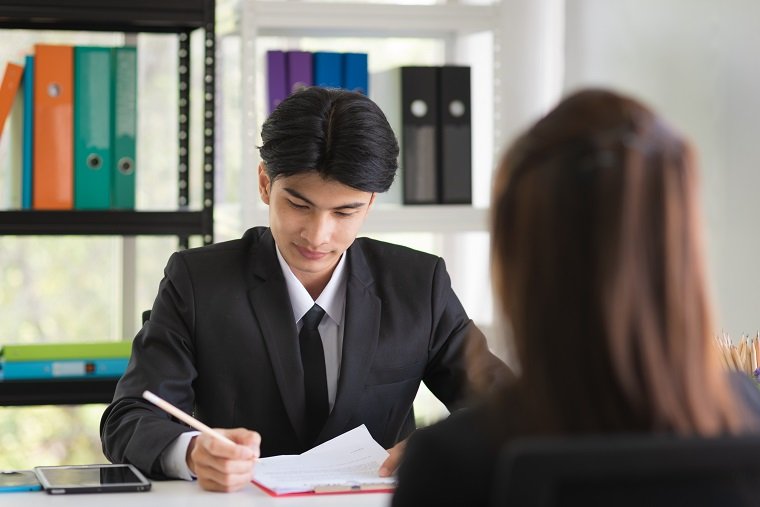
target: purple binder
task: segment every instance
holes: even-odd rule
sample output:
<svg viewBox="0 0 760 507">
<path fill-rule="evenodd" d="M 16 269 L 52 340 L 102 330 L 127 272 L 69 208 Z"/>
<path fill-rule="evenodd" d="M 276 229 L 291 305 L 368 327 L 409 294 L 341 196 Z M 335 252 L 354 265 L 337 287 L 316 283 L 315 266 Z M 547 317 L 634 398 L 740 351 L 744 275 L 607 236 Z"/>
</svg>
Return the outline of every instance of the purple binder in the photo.
<svg viewBox="0 0 760 507">
<path fill-rule="evenodd" d="M 288 95 L 304 87 L 313 86 L 312 56 L 312 52 L 300 51 L 286 51 L 287 78 L 287 83 Z"/>
<path fill-rule="evenodd" d="M 271 113 L 282 100 L 287 97 L 288 93 L 286 68 L 285 61 L 285 52 L 277 50 L 271 50 L 267 52 L 267 69 L 268 91 L 268 113 Z"/>
</svg>

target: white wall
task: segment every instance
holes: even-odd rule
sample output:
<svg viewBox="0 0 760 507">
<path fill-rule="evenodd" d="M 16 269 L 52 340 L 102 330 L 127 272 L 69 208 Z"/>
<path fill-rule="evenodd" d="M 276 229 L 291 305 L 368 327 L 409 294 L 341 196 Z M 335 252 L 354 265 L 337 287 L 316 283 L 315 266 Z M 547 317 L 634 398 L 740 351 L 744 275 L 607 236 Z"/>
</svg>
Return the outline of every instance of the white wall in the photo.
<svg viewBox="0 0 760 507">
<path fill-rule="evenodd" d="M 718 306 L 717 324 L 736 340 L 743 333 L 755 333 L 760 327 L 760 117 L 760 2 L 752 0 L 566 0 L 565 90 L 569 91 L 585 85 L 606 85 L 634 94 L 660 111 L 672 124 L 696 143 L 702 163 L 703 207 L 708 229 L 708 249 L 715 299 Z"/>
</svg>

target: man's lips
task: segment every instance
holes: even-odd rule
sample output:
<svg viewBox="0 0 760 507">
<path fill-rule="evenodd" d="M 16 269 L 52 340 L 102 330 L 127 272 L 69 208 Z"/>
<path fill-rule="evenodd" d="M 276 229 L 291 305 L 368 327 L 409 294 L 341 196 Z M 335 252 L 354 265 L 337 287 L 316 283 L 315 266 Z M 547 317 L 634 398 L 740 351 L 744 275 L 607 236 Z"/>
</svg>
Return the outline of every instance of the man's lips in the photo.
<svg viewBox="0 0 760 507">
<path fill-rule="evenodd" d="M 310 260 L 318 260 L 323 258 L 329 254 L 326 252 L 315 251 L 307 248 L 296 245 L 297 249 L 302 256 Z"/>
</svg>

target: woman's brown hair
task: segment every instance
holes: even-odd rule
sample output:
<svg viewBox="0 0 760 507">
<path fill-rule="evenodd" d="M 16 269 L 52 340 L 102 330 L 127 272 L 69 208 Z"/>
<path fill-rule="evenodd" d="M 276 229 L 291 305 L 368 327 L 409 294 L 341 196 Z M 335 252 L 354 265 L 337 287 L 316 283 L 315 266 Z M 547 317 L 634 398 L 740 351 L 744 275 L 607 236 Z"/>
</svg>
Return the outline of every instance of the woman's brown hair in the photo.
<svg viewBox="0 0 760 507">
<path fill-rule="evenodd" d="M 522 377 L 517 385 L 544 429 L 566 433 L 604 431 L 675 431 L 679 433 L 713 434 L 736 431 L 742 426 L 742 418 L 716 354 L 713 339 L 715 331 L 706 278 L 698 200 L 698 172 L 690 145 L 649 109 L 634 99 L 606 90 L 584 90 L 569 96 L 514 143 L 499 167 L 495 184 L 492 221 L 492 259 L 495 288 L 512 327 Z"/>
</svg>

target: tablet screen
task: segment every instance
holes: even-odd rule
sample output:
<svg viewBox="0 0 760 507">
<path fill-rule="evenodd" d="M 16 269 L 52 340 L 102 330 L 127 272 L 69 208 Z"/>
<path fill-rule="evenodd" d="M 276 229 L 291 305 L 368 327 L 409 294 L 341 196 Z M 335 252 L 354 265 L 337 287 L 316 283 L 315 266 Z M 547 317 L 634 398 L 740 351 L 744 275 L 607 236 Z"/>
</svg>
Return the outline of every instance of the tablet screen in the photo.
<svg viewBox="0 0 760 507">
<path fill-rule="evenodd" d="M 85 492 L 125 491 L 144 491 L 150 489 L 150 482 L 136 469 L 130 465 L 118 464 L 114 465 L 108 464 L 99 464 L 97 465 L 76 465 L 68 466 L 36 467 L 35 470 L 44 488 L 52 493 Z"/>
</svg>

